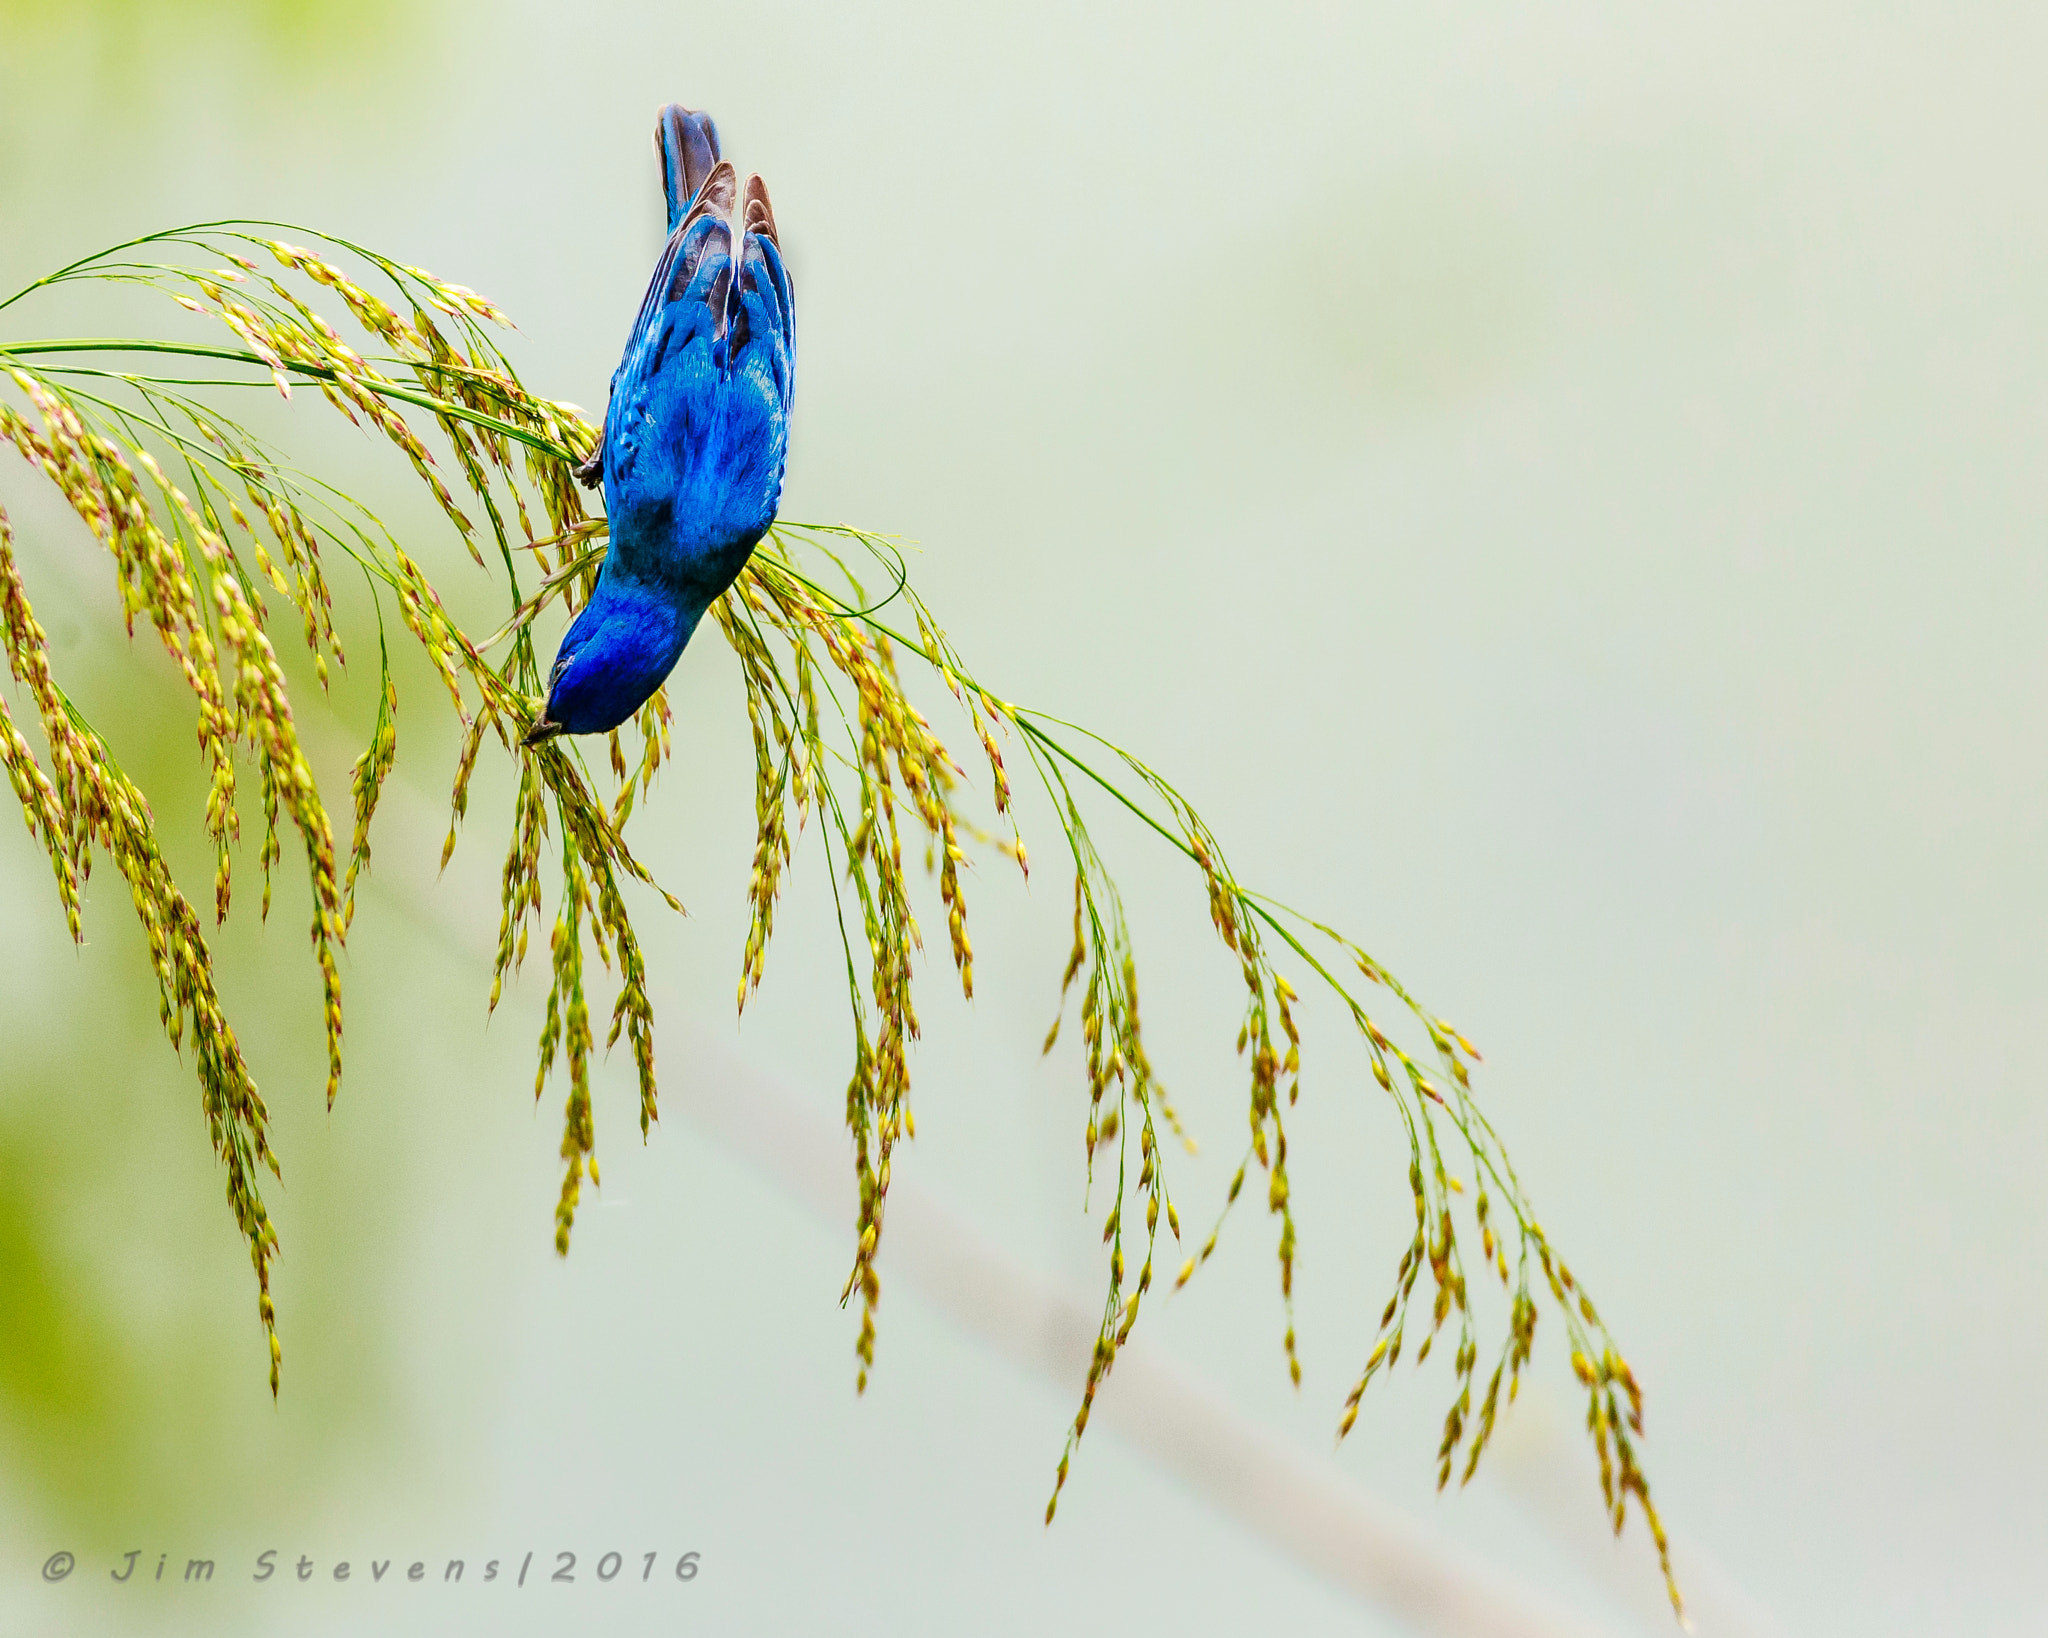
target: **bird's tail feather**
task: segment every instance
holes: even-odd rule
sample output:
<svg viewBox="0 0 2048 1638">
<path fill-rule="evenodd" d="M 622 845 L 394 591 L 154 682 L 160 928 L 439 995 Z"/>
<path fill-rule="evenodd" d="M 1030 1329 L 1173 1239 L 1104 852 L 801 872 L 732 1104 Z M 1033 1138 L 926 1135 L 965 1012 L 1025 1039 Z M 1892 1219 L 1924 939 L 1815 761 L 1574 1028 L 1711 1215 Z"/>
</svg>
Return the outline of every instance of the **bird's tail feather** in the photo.
<svg viewBox="0 0 2048 1638">
<path fill-rule="evenodd" d="M 675 232 L 721 158 L 717 127 L 708 113 L 689 110 L 679 104 L 670 104 L 661 109 L 654 138 L 661 162 L 669 232 Z"/>
</svg>

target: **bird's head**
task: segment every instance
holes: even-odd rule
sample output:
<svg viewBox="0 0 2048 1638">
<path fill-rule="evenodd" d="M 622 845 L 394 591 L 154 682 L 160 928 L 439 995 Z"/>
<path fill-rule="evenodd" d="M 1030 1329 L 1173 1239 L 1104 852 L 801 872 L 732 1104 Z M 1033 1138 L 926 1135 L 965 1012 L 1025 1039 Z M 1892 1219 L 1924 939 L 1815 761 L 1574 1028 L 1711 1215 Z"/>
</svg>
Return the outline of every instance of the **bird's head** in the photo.
<svg viewBox="0 0 2048 1638">
<path fill-rule="evenodd" d="M 557 735 L 607 732 L 627 721 L 665 681 L 704 610 L 677 598 L 669 588 L 653 586 L 619 573 L 606 573 L 562 642 L 551 674 L 545 710 L 526 736 L 525 744 L 537 744 Z"/>
</svg>

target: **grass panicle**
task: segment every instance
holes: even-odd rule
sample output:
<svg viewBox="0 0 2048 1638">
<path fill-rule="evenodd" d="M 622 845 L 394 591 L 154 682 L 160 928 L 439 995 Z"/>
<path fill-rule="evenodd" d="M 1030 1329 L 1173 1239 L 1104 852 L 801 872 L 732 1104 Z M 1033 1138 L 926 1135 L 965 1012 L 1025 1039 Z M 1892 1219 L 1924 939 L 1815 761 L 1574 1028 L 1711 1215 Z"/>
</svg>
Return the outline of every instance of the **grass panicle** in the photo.
<svg viewBox="0 0 2048 1638">
<path fill-rule="evenodd" d="M 73 264 L 0 303 L 0 315 L 45 288 L 89 279 L 141 284 L 177 304 L 196 339 L 0 340 L 0 437 L 48 480 L 110 557 L 126 621 L 153 629 L 194 701 L 217 921 L 229 914 L 244 776 L 254 770 L 264 814 L 264 911 L 281 813 L 307 860 L 333 1101 L 342 1073 L 338 966 L 382 788 L 396 766 L 398 696 L 387 642 L 401 628 L 425 653 L 462 727 L 444 866 L 467 820 L 469 786 L 487 743 L 516 771 L 489 1004 L 494 1009 L 546 924 L 549 966 L 534 1093 L 565 1080 L 555 1245 L 566 1254 L 585 1177 L 597 1186 L 590 953 L 611 976 L 610 1050 L 624 1036 L 636 1066 L 643 1137 L 658 1114 L 653 1012 L 625 883 L 655 886 L 623 837 L 672 748 L 670 706 L 659 692 L 592 765 L 573 741 L 522 744 L 542 702 L 539 620 L 573 613 L 593 590 L 607 531 L 574 478 L 600 435 L 576 408 L 530 393 L 492 337 L 505 316 L 478 294 L 345 241 L 274 223 L 220 221 L 142 237 Z M 779 901 L 804 834 L 816 831 L 838 917 L 852 1038 L 846 1110 L 859 1197 L 843 1303 L 859 1298 L 858 1388 L 874 1368 L 880 1251 L 896 1148 L 916 1134 L 910 1096 L 916 974 L 927 952 L 915 905 L 944 918 L 944 952 L 964 997 L 975 991 L 965 891 L 972 843 L 1030 870 L 1011 775 L 1027 771 L 1060 834 L 1072 879 L 1072 944 L 1045 1050 L 1056 1051 L 1070 1004 L 1078 1012 L 1086 1198 L 1100 1203 L 1107 1272 L 1098 1333 L 1045 1511 L 1051 1521 L 1096 1400 L 1152 1291 L 1163 1223 L 1183 1288 L 1215 1252 L 1229 1213 L 1252 1182 L 1272 1219 L 1287 1372 L 1301 1382 L 1292 1311 L 1296 1240 L 1286 1120 L 1301 1092 L 1303 988 L 1351 1018 L 1366 1073 L 1405 1134 L 1414 1223 L 1336 1431 L 1348 1435 L 1375 1378 L 1449 1340 L 1453 1395 L 1439 1450 L 1438 1486 L 1471 1480 L 1531 1357 L 1542 1299 L 1559 1315 L 1615 1529 L 1641 1510 L 1680 1613 L 1665 1534 L 1637 1458 L 1643 1394 L 1589 1295 L 1548 1239 L 1472 1086 L 1478 1051 L 1342 933 L 1244 886 L 1196 809 L 1155 769 L 1074 723 L 1005 700 L 978 681 L 911 585 L 902 554 L 886 539 L 851 528 L 778 522 L 712 615 L 740 665 L 754 753 L 756 832 L 736 1001 L 742 1010 L 763 979 Z M 165 867 L 149 806 L 60 688 L 0 511 L 0 631 L 41 755 L 0 696 L 0 758 L 76 937 L 96 851 L 122 875 L 148 941 L 169 1041 L 193 1046 L 203 1113 L 255 1271 L 275 1393 L 280 1355 L 270 1283 L 277 1242 L 256 1181 L 276 1170 L 263 1105 L 216 994 L 204 927 Z M 1141 1025 L 1138 947 L 1088 815 L 1120 807 L 1185 858 L 1243 992 L 1244 1148 L 1207 1236 L 1189 1248 L 1169 1178 L 1172 1153 L 1196 1149 L 1148 1056 Z M 392 448 L 505 599 L 505 621 L 480 642 L 463 631 L 419 560 L 367 509 L 293 465 L 219 407 L 247 390 L 320 399 Z M 354 829 L 343 866 L 294 724 L 292 691 L 269 631 L 284 610 L 320 689 L 346 657 L 330 586 L 343 561 L 372 591 L 380 668 L 375 720 L 351 776 Z M 936 677 L 980 752 L 971 779 L 904 686 L 905 659 Z M 1502 1285 L 1505 1333 L 1486 1342 L 1467 1268 Z M 968 816 L 970 794 L 985 787 L 999 837 Z M 1473 1409 L 1482 1351 L 1493 1365 Z"/>
</svg>

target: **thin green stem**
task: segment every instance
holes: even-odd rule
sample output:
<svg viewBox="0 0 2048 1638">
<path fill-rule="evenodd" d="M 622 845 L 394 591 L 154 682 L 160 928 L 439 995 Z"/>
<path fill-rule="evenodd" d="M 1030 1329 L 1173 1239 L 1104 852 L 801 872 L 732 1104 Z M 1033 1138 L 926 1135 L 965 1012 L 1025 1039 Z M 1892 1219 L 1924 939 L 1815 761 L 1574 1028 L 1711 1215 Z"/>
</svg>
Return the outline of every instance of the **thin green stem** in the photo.
<svg viewBox="0 0 2048 1638">
<path fill-rule="evenodd" d="M 86 338 L 0 344 L 0 358 L 103 352 L 128 352 L 204 358 L 245 363 L 269 371 L 271 364 L 255 352 L 187 343 L 157 342 L 133 339 Z M 453 418 L 512 439 L 535 450 L 572 463 L 576 458 L 572 450 L 535 432 L 446 399 L 375 376 L 357 375 L 351 379 L 377 395 Z M 316 380 L 341 380 L 342 373 L 332 367 L 281 357 L 278 366 L 289 373 Z"/>
</svg>

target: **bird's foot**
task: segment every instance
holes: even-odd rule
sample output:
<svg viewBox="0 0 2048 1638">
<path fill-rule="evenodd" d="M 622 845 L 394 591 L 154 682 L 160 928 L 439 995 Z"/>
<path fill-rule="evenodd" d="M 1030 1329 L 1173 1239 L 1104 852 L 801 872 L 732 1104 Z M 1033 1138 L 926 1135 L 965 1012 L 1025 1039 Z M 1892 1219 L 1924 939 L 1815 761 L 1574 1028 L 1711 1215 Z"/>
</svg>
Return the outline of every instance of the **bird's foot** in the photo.
<svg viewBox="0 0 2048 1638">
<path fill-rule="evenodd" d="M 531 749 L 561 735 L 564 731 L 563 726 L 542 715 L 533 724 L 521 740 L 521 747 Z"/>
</svg>

